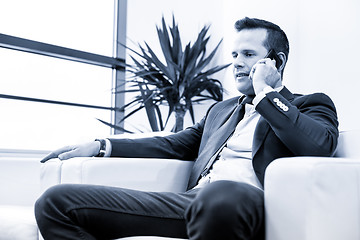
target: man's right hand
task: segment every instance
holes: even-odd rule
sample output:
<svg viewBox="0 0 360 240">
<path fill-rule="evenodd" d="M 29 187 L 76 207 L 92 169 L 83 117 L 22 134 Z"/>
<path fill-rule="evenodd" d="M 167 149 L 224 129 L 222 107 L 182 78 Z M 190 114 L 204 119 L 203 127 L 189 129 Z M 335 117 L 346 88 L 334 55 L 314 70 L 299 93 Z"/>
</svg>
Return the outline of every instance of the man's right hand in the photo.
<svg viewBox="0 0 360 240">
<path fill-rule="evenodd" d="M 68 146 L 63 147 L 54 151 L 50 153 L 41 160 L 41 164 L 53 158 L 58 158 L 61 160 L 66 160 L 70 158 L 77 157 L 90 157 L 95 156 L 99 153 L 100 147 L 100 142 L 98 141 L 95 141 L 87 143 L 78 145 Z"/>
</svg>

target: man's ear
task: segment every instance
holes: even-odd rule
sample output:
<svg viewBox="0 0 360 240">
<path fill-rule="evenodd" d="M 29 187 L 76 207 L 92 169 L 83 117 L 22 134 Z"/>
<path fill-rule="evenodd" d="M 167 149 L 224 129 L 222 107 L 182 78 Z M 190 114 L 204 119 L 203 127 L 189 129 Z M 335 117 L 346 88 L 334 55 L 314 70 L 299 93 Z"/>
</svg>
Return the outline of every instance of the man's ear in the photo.
<svg viewBox="0 0 360 240">
<path fill-rule="evenodd" d="M 287 61 L 287 57 L 286 56 L 283 52 L 279 52 L 278 54 L 277 52 L 277 55 L 281 61 L 281 64 L 278 69 L 280 72 L 283 72 L 284 69 Z"/>
</svg>

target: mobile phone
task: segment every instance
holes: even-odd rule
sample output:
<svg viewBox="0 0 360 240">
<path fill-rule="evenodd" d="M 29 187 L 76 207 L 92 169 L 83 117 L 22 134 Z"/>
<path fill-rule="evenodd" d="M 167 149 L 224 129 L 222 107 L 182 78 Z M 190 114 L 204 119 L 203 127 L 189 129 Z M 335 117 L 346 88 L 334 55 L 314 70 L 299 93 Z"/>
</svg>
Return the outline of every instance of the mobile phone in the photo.
<svg viewBox="0 0 360 240">
<path fill-rule="evenodd" d="M 281 62 L 282 63 L 280 58 L 279 57 L 276 53 L 274 49 L 271 49 L 268 53 L 264 58 L 269 58 L 276 61 L 276 64 L 275 65 L 277 69 L 281 66 Z"/>
</svg>

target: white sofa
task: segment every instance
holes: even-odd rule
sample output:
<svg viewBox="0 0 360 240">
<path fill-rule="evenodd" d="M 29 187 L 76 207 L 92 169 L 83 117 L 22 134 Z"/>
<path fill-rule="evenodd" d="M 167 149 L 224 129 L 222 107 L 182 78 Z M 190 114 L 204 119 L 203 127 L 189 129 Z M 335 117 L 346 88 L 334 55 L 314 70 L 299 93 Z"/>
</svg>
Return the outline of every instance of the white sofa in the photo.
<svg viewBox="0 0 360 240">
<path fill-rule="evenodd" d="M 1 150 L 0 153 L 0 240 L 33 240 L 38 239 L 38 232 L 33 211 L 33 206 L 36 200 L 39 196 L 41 192 L 40 181 L 41 166 L 39 160 L 46 155 L 46 152 L 25 151 L 7 151 Z"/>
<path fill-rule="evenodd" d="M 341 132 L 338 149 L 334 158 L 302 157 L 278 159 L 267 168 L 265 179 L 265 196 L 267 240 L 344 240 L 360 240 L 360 152 L 359 147 L 360 131 Z M 66 161 L 52 160 L 43 165 L 38 162 L 39 158 L 23 158 L 5 157 L 0 156 L 0 195 L 0 240 L 25 240 L 40 239 L 33 214 L 33 204 L 35 200 L 44 190 L 53 185 L 63 183 L 83 183 L 107 185 L 154 191 L 181 191 L 185 190 L 192 163 L 186 161 L 159 159 L 98 158 L 78 158 Z M 122 238 L 127 240 L 174 239 L 154 237 L 140 237 Z"/>
<path fill-rule="evenodd" d="M 265 178 L 265 192 L 266 230 L 267 240 L 360 240 L 360 130 L 355 131 L 341 132 L 339 139 L 339 144 L 334 158 L 318 157 L 300 157 L 279 159 L 270 164 L 266 171 Z"/>
</svg>

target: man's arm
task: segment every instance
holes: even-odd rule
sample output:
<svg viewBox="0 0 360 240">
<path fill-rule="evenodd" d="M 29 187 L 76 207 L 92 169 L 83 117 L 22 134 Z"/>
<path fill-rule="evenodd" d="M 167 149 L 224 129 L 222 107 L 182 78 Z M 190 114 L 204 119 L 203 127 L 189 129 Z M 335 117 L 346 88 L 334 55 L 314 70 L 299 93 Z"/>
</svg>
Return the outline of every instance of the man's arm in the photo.
<svg viewBox="0 0 360 240">
<path fill-rule="evenodd" d="M 311 155 L 330 156 L 335 150 L 337 144 L 338 132 L 338 124 L 336 110 L 334 105 L 330 98 L 325 94 L 319 93 L 298 97 L 290 102 L 278 92 L 274 91 L 268 93 L 257 105 L 256 109 L 266 120 L 279 139 L 296 155 Z"/>
<path fill-rule="evenodd" d="M 156 158 L 169 158 L 189 160 L 194 160 L 197 156 L 202 134 L 205 118 L 198 123 L 178 133 L 163 137 L 156 137 L 133 139 L 119 139 L 113 138 L 106 139 L 106 150 L 105 157 L 133 157 Z M 90 157 L 98 155 L 100 151 L 100 141 L 95 141 L 77 145 L 65 146 L 50 153 L 40 161 L 43 163 L 53 158 L 58 158 L 61 160 L 65 160 L 76 157 Z"/>
<path fill-rule="evenodd" d="M 163 137 L 157 137 L 133 139 L 109 139 L 111 143 L 112 147 L 111 157 L 133 157 L 156 158 L 170 158 L 188 160 L 194 160 L 197 156 L 202 135 L 205 118 L 198 123 L 180 132 Z"/>
<path fill-rule="evenodd" d="M 56 150 L 50 153 L 41 160 L 42 164 L 43 163 L 53 158 L 58 158 L 61 160 L 66 160 L 70 158 L 77 157 L 88 157 L 95 156 L 99 153 L 100 149 L 100 142 L 98 141 L 92 141 L 94 142 L 90 142 L 82 144 L 76 145 L 66 146 Z"/>
<path fill-rule="evenodd" d="M 269 91 L 267 89 L 271 88 L 275 89 L 282 85 L 282 81 L 279 69 L 276 68 L 274 60 L 266 58 L 258 61 L 253 67 L 251 71 L 251 77 L 253 81 L 254 91 L 256 96 L 255 101 L 256 109 L 266 120 L 279 139 L 296 155 L 314 155 L 329 156 L 334 152 L 337 145 L 338 131 L 338 125 L 336 109 L 330 98 L 324 94 L 320 93 L 299 97 L 290 102 L 278 92 L 273 90 Z"/>
</svg>

